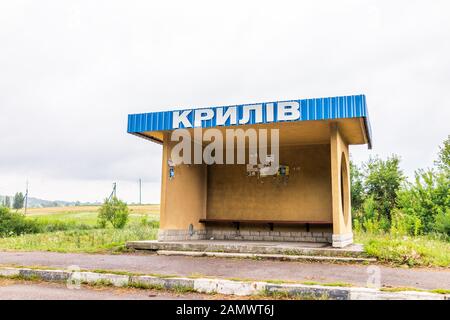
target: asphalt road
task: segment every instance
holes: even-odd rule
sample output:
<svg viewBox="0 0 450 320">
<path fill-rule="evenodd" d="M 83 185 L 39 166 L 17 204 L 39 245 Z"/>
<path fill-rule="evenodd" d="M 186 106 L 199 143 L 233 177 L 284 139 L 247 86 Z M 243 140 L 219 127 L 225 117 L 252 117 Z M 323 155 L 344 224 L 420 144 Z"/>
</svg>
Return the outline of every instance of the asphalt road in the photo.
<svg viewBox="0 0 450 320">
<path fill-rule="evenodd" d="M 0 282 L 0 300 L 167 300 L 176 300 L 180 299 L 195 300 L 203 299 L 208 296 L 193 293 L 183 294 L 176 294 L 164 291 L 144 290 L 134 289 L 90 287 L 84 286 L 79 289 L 68 289 L 64 284 L 56 283 L 33 282 L 3 279 Z"/>
<path fill-rule="evenodd" d="M 450 289 L 450 269 L 428 268 L 398 268 L 383 266 L 376 266 L 377 270 L 365 265 L 354 265 L 273 261 L 261 260 L 196 257 L 172 256 L 161 256 L 145 253 L 113 255 L 97 254 L 84 254 L 41 252 L 0 252 L 0 265 L 37 266 L 65 269 L 73 265 L 77 265 L 82 269 L 93 270 L 97 269 L 121 271 L 148 274 L 158 274 L 184 276 L 209 276 L 221 278 L 234 278 L 264 280 L 280 280 L 313 281 L 324 283 L 341 282 L 349 283 L 358 286 L 366 286 L 368 281 L 378 275 L 382 286 L 401 287 L 411 287 L 425 289 Z"/>
</svg>

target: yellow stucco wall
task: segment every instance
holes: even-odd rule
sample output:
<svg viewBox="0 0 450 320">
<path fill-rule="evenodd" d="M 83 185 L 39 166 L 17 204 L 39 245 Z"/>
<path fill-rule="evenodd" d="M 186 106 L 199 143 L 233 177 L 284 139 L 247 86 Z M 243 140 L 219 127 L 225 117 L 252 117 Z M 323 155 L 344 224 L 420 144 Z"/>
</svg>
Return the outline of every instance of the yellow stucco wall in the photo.
<svg viewBox="0 0 450 320">
<path fill-rule="evenodd" d="M 290 166 L 290 174 L 288 178 L 278 177 L 263 177 L 258 179 L 254 176 L 247 177 L 245 165 L 213 165 L 208 167 L 207 218 L 234 219 L 261 220 L 269 219 L 274 220 L 299 221 L 332 221 L 331 192 L 331 185 L 330 144 L 322 145 L 280 147 L 280 164 Z"/>
<path fill-rule="evenodd" d="M 169 172 L 168 161 L 172 147 L 177 143 L 166 140 L 163 145 L 162 181 L 161 188 L 161 202 L 160 225 L 161 229 L 187 230 L 191 224 L 197 229 L 203 229 L 204 225 L 199 223 L 199 219 L 206 217 L 207 167 L 205 164 L 199 165 L 181 165 L 175 167 L 175 177 L 169 180 Z"/>
</svg>

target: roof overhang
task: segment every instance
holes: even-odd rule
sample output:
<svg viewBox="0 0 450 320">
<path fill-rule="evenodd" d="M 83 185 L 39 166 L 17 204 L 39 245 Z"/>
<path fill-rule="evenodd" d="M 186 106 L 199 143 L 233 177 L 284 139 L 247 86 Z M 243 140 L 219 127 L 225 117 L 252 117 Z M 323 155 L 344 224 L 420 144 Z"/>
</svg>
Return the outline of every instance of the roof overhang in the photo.
<svg viewBox="0 0 450 320">
<path fill-rule="evenodd" d="M 365 95 L 353 95 L 351 96 L 294 100 L 227 106 L 211 107 L 147 113 L 139 114 L 129 114 L 128 119 L 128 133 L 159 143 L 164 141 L 164 132 L 169 132 L 177 129 L 210 128 L 224 129 L 237 126 L 259 128 L 280 128 L 280 137 L 286 141 L 293 141 L 297 139 L 305 143 L 324 143 L 328 130 L 328 122 L 337 122 L 344 136 L 349 144 L 368 144 L 368 148 L 372 148 L 372 136 Z"/>
</svg>

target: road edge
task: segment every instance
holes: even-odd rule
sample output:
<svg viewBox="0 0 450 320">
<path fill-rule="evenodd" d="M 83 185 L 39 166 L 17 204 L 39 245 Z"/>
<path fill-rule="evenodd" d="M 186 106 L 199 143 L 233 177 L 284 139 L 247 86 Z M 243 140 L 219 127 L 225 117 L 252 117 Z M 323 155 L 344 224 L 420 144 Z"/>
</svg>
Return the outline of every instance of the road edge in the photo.
<svg viewBox="0 0 450 320">
<path fill-rule="evenodd" d="M 71 270 L 50 270 L 23 268 L 0 267 L 0 276 L 8 278 L 35 279 L 37 280 L 67 282 L 69 288 L 76 288 L 76 284 L 109 285 L 120 287 L 130 287 L 154 289 L 162 289 L 211 294 L 218 294 L 242 296 L 251 296 L 260 295 L 278 297 L 291 297 L 315 299 L 346 300 L 450 300 L 450 294 L 442 294 L 419 291 L 406 291 L 394 292 L 384 291 L 374 288 L 352 287 L 342 287 L 285 283 L 272 283 L 261 281 L 243 281 L 207 278 L 196 278 L 174 277 L 106 273 Z"/>
</svg>

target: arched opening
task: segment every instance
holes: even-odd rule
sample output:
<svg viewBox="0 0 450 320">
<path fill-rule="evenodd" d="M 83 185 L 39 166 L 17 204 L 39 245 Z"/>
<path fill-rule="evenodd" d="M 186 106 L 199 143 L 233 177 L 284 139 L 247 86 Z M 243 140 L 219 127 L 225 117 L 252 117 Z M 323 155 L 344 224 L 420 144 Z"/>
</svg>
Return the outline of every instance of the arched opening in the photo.
<svg viewBox="0 0 450 320">
<path fill-rule="evenodd" d="M 341 190 L 341 207 L 344 219 L 345 224 L 348 224 L 348 221 L 350 216 L 349 191 L 349 175 L 348 171 L 347 160 L 344 153 L 342 153 L 341 162 L 340 182 L 341 182 L 340 188 Z"/>
</svg>

